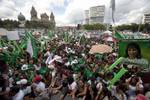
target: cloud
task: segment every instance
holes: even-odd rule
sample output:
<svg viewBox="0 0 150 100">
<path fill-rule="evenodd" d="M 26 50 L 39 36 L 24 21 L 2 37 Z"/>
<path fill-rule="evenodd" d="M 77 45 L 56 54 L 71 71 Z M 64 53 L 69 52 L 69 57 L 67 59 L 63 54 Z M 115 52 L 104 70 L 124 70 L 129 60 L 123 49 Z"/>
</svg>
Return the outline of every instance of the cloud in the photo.
<svg viewBox="0 0 150 100">
<path fill-rule="evenodd" d="M 45 11 L 49 16 L 51 12 L 54 8 L 55 7 L 63 7 L 65 4 L 65 0 L 0 0 L 0 18 L 2 18 L 7 19 L 5 18 L 17 19 L 18 14 L 21 12 L 25 15 L 26 19 L 28 19 L 29 21 L 30 17 L 30 11 L 32 6 L 34 6 L 38 13 L 38 17 L 40 17 L 40 14 L 44 13 Z M 68 0 L 66 1 L 69 2 Z"/>
<path fill-rule="evenodd" d="M 142 17 L 144 13 L 148 12 L 148 11 L 150 8 L 150 4 L 149 0 L 116 0 L 116 9 L 115 16 L 116 24 L 121 24 L 136 23 L 140 23 L 141 21 L 141 17 Z M 75 22 L 72 20 L 80 19 L 78 20 L 84 19 L 83 13 L 85 9 L 89 9 L 91 6 L 104 5 L 105 5 L 105 17 L 104 22 L 107 23 L 112 23 L 111 13 L 110 4 L 110 0 L 93 0 L 95 1 L 91 0 L 73 0 L 73 1 L 67 8 L 64 16 L 66 16 L 66 18 L 70 23 Z M 80 8 L 81 11 L 78 10 L 78 13 L 77 10 L 78 9 Z"/>
<path fill-rule="evenodd" d="M 120 0 L 120 1 L 118 0 L 118 2 L 116 2 L 116 9 L 117 7 L 116 12 L 116 18 L 115 16 L 117 24 L 121 24 L 134 23 L 141 23 L 142 18 L 145 12 L 146 13 L 150 13 L 150 12 L 147 11 L 150 9 L 150 2 L 147 0 L 131 0 L 133 1 L 129 0 Z"/>
<path fill-rule="evenodd" d="M 111 17 L 111 11 L 109 7 L 110 3 L 110 0 L 0 0 L 0 18 L 4 18 L 4 19 L 8 18 L 13 19 L 17 19 L 18 14 L 21 12 L 25 15 L 26 19 L 30 20 L 30 12 L 32 5 L 34 6 L 38 13 L 38 17 L 40 18 L 40 14 L 46 12 L 49 16 L 51 12 L 51 11 L 55 11 L 54 13 L 57 25 L 73 24 L 82 23 L 84 19 L 84 10 L 86 10 L 93 6 L 101 5 L 105 5 L 106 9 L 105 10 L 105 17 L 104 22 L 109 23 L 111 23 L 112 22 Z M 144 13 L 150 13 L 149 8 L 150 10 L 150 4 L 149 0 L 116 0 L 116 9 L 115 16 L 116 24 L 135 23 L 140 23 L 141 17 L 142 17 Z"/>
<path fill-rule="evenodd" d="M 100 0 L 93 0 L 95 1 L 91 0 L 72 0 L 67 7 L 65 12 L 63 16 L 60 16 L 60 19 L 64 21 L 64 23 L 70 24 L 74 24 L 81 23 L 79 24 L 83 23 L 84 19 L 84 11 L 88 9 L 93 6 L 102 5 L 108 5 L 109 1 L 107 0 L 108 1 Z"/>
<path fill-rule="evenodd" d="M 0 3 L 0 18 L 5 18 L 3 19 L 7 18 L 16 19 L 12 17 L 15 15 L 17 11 L 15 8 L 15 6 L 14 2 L 10 1 L 1 0 Z"/>
<path fill-rule="evenodd" d="M 14 2 L 16 7 L 19 8 L 20 8 L 24 7 L 26 2 L 28 1 L 26 0 L 10 0 Z M 6 0 L 6 1 L 7 1 L 8 0 Z"/>
</svg>

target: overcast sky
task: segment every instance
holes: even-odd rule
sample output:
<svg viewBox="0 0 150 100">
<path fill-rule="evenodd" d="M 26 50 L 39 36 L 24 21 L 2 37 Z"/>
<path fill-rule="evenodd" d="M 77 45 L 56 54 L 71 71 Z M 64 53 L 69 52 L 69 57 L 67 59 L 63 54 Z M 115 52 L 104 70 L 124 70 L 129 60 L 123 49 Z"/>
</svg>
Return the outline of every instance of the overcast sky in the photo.
<svg viewBox="0 0 150 100">
<path fill-rule="evenodd" d="M 26 19 L 30 20 L 30 12 L 32 5 L 34 6 L 38 13 L 38 18 L 40 18 L 40 14 L 44 13 L 46 12 L 49 16 L 51 12 L 52 11 L 53 11 L 57 25 L 65 25 L 70 24 L 79 23 L 83 22 L 84 16 L 84 10 L 86 10 L 93 6 L 104 5 L 105 5 L 106 8 L 105 13 L 105 18 L 104 22 L 109 23 L 111 22 L 111 11 L 109 5 L 110 7 L 110 0 L 0 0 L 0 18 L 5 19 L 9 18 L 10 19 L 17 19 L 18 14 L 21 12 L 26 18 Z M 141 23 L 141 20 L 144 13 L 150 13 L 150 0 L 116 0 L 116 9 L 115 16 L 116 24 L 135 23 Z"/>
</svg>

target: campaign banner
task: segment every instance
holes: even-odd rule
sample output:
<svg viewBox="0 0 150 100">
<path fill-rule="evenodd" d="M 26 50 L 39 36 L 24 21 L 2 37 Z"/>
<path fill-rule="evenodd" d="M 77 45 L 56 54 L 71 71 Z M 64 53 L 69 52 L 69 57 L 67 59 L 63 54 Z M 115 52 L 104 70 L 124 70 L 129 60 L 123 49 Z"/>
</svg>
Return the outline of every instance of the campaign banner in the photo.
<svg viewBox="0 0 150 100">
<path fill-rule="evenodd" d="M 123 61 L 129 64 L 131 63 L 135 64 L 139 65 L 137 64 L 142 65 L 148 67 L 150 67 L 149 64 L 150 66 L 150 39 L 122 39 L 121 41 L 120 39 L 119 46 L 119 57 L 123 57 L 126 59 Z"/>
</svg>

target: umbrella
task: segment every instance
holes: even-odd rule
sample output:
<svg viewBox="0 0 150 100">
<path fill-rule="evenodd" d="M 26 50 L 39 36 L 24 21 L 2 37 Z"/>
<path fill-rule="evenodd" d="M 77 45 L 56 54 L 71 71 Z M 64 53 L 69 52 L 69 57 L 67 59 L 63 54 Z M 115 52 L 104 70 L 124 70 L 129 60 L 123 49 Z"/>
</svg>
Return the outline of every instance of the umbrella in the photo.
<svg viewBox="0 0 150 100">
<path fill-rule="evenodd" d="M 109 46 L 104 44 L 99 44 L 101 45 L 93 45 L 89 52 L 89 53 L 93 54 L 94 53 L 102 53 L 100 54 L 112 52 L 113 49 L 111 49 L 113 48 Z"/>
</svg>

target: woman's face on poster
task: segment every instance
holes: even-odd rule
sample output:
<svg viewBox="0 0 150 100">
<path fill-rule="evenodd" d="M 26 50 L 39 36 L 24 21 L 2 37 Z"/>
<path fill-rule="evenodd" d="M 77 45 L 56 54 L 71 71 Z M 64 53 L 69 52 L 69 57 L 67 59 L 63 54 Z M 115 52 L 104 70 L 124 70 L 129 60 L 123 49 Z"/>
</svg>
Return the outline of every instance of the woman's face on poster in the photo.
<svg viewBox="0 0 150 100">
<path fill-rule="evenodd" d="M 133 59 L 137 57 L 136 56 L 138 52 L 136 48 L 132 47 L 133 48 L 128 48 L 128 52 L 129 58 Z"/>
</svg>

